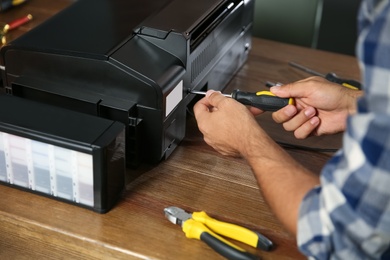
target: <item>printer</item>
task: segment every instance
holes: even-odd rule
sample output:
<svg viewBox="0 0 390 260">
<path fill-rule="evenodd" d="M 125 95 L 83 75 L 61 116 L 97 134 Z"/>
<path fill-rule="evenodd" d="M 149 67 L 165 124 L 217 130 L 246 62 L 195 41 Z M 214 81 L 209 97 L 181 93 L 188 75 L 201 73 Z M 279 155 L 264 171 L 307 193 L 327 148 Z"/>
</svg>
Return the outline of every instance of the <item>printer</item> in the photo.
<svg viewBox="0 0 390 260">
<path fill-rule="evenodd" d="M 204 90 L 211 89 L 222 90 L 245 61 L 251 46 L 251 31 L 253 18 L 254 0 L 79 0 L 42 24 L 1 48 L 0 53 L 0 71 L 3 84 L 0 88 L 0 104 L 6 104 L 7 117 L 0 116 L 0 152 L 0 182 L 35 192 L 42 193 L 33 188 L 37 181 L 31 181 L 31 176 L 26 174 L 24 184 L 14 180 L 19 174 L 5 167 L 2 180 L 1 166 L 20 159 L 10 158 L 10 135 L 66 149 L 89 155 L 92 163 L 89 183 L 93 190 L 89 202 L 82 205 L 104 213 L 115 203 L 115 198 L 124 186 L 124 180 L 120 176 L 108 178 L 114 174 L 124 175 L 125 169 L 137 167 L 141 164 L 156 164 L 170 155 L 185 136 L 187 108 L 194 97 L 187 90 Z M 80 203 L 78 197 L 82 192 L 74 192 L 70 186 L 69 195 L 58 198 L 72 203 Z M 50 196 L 59 197 L 56 188 L 50 187 L 44 193 Z M 96 143 L 101 143 L 99 156 L 95 156 Z M 68 174 L 69 178 L 84 179 L 73 172 Z M 25 159 L 25 168 L 35 169 Z M 85 126 L 89 121 L 101 127 Z M 67 128 L 80 134 L 69 135 Z M 77 132 L 71 125 L 78 121 Z M 41 112 L 52 111 L 47 118 Z M 27 113 L 20 112 L 21 108 L 31 110 Z M 107 196 L 113 198 L 102 204 Z M 56 119 L 56 115 L 60 115 L 61 120 Z M 48 153 L 47 158 L 55 158 Z M 30 150 L 28 145 L 23 151 Z M 113 135 L 109 139 L 107 132 Z M 91 135 L 97 138 L 91 141 Z"/>
</svg>

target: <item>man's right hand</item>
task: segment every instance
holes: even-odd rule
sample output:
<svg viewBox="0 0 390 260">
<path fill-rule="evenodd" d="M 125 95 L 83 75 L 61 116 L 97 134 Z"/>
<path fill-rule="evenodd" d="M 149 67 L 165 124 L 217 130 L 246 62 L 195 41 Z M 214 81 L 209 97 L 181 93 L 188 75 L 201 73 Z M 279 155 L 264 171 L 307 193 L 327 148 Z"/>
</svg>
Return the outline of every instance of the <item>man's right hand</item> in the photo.
<svg viewBox="0 0 390 260">
<path fill-rule="evenodd" d="M 356 104 L 357 98 L 363 94 L 363 91 L 353 90 L 331 82 L 321 77 L 311 77 L 306 79 L 281 86 L 274 86 L 269 90 L 277 96 L 287 98 L 291 97 L 295 99 L 295 106 L 289 105 L 277 111 L 272 114 L 274 120 L 278 123 L 282 123 L 285 130 L 294 132 L 295 137 L 302 140 L 310 135 L 320 135 L 337 133 L 345 130 L 347 116 L 356 112 Z"/>
</svg>

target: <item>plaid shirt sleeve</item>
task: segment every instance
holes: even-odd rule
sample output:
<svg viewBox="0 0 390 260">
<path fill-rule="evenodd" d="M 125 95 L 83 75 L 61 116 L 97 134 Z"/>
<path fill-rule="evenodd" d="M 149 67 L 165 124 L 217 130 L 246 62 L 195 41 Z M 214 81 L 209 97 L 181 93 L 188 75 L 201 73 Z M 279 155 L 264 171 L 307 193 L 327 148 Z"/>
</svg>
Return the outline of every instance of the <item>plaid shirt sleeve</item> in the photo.
<svg viewBox="0 0 390 260">
<path fill-rule="evenodd" d="M 348 118 L 346 131 L 343 138 L 343 148 L 327 163 L 321 174 L 321 185 L 310 191 L 305 197 L 301 205 L 298 226 L 298 244 L 301 252 L 310 258 L 319 259 L 390 259 L 390 0 L 363 0 L 359 14 L 359 38 L 357 46 L 358 57 L 361 65 L 365 95 L 358 102 L 358 113 Z"/>
</svg>

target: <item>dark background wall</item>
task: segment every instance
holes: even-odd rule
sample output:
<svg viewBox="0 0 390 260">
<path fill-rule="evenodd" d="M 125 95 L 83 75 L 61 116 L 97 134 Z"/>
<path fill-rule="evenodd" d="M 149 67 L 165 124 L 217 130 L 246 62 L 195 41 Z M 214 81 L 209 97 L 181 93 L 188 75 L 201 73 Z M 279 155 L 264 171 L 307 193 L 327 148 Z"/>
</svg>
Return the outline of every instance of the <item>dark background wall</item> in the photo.
<svg viewBox="0 0 390 260">
<path fill-rule="evenodd" d="M 351 55 L 355 55 L 355 48 L 357 37 L 357 15 L 361 0 L 324 0 L 321 22 L 319 29 L 317 48 Z"/>
<path fill-rule="evenodd" d="M 361 0 L 255 0 L 254 36 L 279 41 L 346 54 L 351 55 L 355 55 L 355 45 L 357 38 L 357 14 Z"/>
</svg>

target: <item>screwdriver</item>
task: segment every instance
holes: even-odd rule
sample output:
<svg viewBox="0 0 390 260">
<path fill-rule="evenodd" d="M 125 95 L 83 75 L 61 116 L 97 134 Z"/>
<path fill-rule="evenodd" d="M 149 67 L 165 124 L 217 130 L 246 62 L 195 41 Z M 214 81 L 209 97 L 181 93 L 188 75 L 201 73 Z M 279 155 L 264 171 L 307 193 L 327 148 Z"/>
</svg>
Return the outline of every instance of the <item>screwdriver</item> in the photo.
<svg viewBox="0 0 390 260">
<path fill-rule="evenodd" d="M 33 18 L 34 17 L 30 14 L 29 14 L 25 16 L 17 19 L 9 23 L 4 23 L 0 22 L 0 36 L 3 36 L 8 33 L 8 32 L 17 28 L 32 20 Z"/>
<path fill-rule="evenodd" d="M 328 81 L 336 83 L 348 88 L 356 90 L 360 90 L 362 87 L 360 82 L 354 80 L 348 79 L 339 78 L 335 73 L 331 72 L 326 74 L 326 75 L 310 69 L 308 68 L 293 62 L 289 62 L 289 65 L 304 71 L 313 75 L 320 76 L 328 80 Z"/>
<path fill-rule="evenodd" d="M 260 109 L 264 111 L 276 111 L 285 106 L 289 104 L 294 104 L 294 100 L 291 98 L 281 98 L 276 96 L 269 91 L 260 91 L 255 93 L 251 92 L 244 92 L 239 90 L 235 90 L 230 94 L 223 94 L 224 96 L 232 98 L 243 104 L 255 107 Z M 206 95 L 206 92 L 202 91 L 189 90 L 189 93 L 201 95 Z"/>
</svg>

